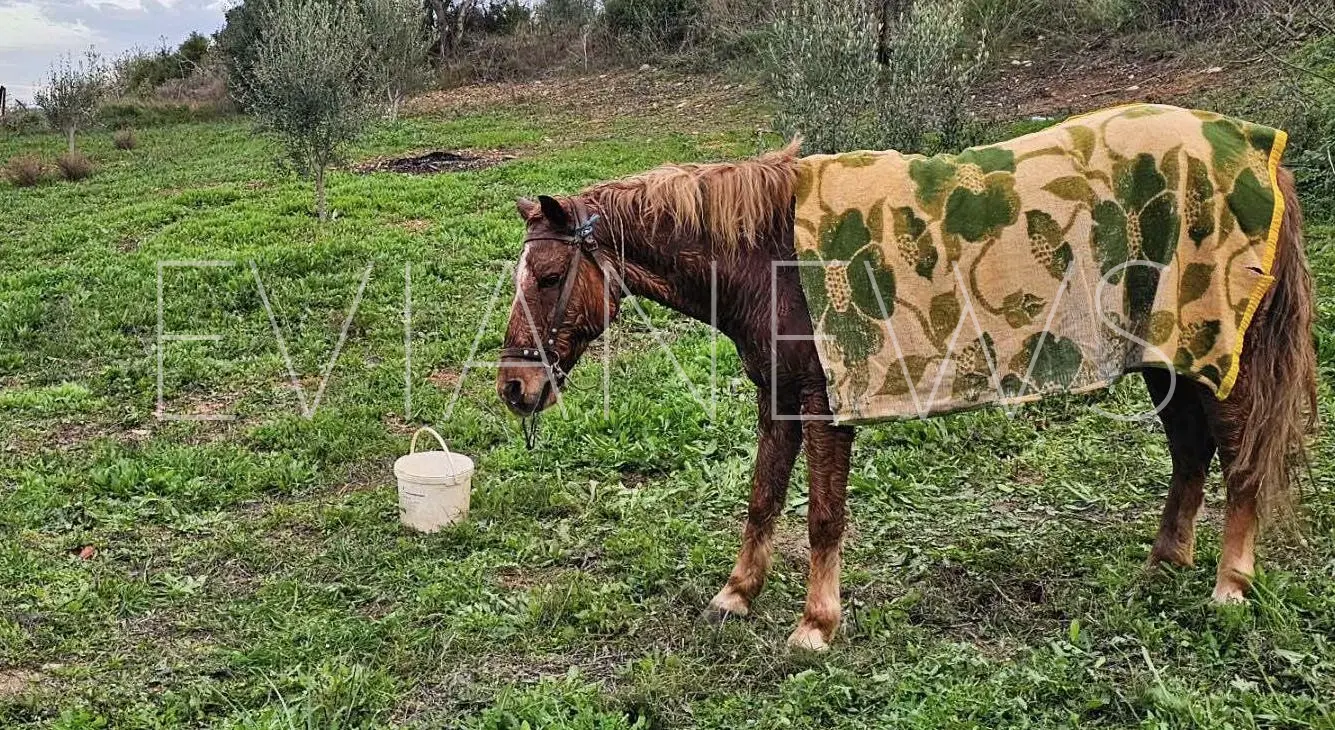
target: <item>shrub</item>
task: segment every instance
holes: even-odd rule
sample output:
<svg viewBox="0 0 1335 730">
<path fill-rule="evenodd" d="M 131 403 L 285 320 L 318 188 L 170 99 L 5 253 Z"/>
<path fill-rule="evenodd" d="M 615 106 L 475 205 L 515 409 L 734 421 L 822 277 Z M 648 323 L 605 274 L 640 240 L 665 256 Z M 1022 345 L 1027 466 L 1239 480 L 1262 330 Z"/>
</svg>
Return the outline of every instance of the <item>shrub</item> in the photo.
<svg viewBox="0 0 1335 730">
<path fill-rule="evenodd" d="M 804 136 L 809 152 L 835 152 L 858 148 L 891 148 L 913 152 L 959 147 L 971 141 L 973 133 L 967 109 L 970 90 L 980 76 L 988 54 L 985 29 L 970 33 L 965 21 L 964 0 L 919 0 L 907 14 L 893 16 L 890 3 L 876 2 L 875 10 L 866 0 L 842 0 L 832 3 L 815 0 L 795 0 L 776 20 L 766 52 L 770 83 L 779 107 L 774 120 L 781 133 Z"/>
<path fill-rule="evenodd" d="M 881 133 L 875 141 L 877 147 L 922 151 L 958 149 L 973 143 L 976 137 L 968 110 L 970 94 L 983 73 L 989 54 L 986 22 L 971 30 L 966 23 L 965 0 L 924 0 L 915 4 L 909 15 L 881 20 L 890 27 L 878 49 L 884 65 L 877 95 L 877 128 Z"/>
<path fill-rule="evenodd" d="M 169 81 L 188 78 L 203 63 L 210 49 L 210 43 L 208 38 L 196 32 L 192 33 L 175 51 L 164 45 L 155 52 L 135 50 L 114 61 L 114 69 L 117 85 L 123 94 L 146 96 Z"/>
<path fill-rule="evenodd" d="M 591 56 L 585 52 L 598 46 L 597 39 L 593 38 L 594 26 L 586 26 L 559 30 L 548 26 L 525 27 L 512 34 L 477 36 L 467 41 L 466 51 L 443 63 L 438 73 L 438 82 L 448 86 L 466 83 L 512 81 L 530 78 L 546 70 L 561 67 L 579 67 L 586 71 L 590 69 L 591 62 L 601 62 L 604 58 L 595 54 Z"/>
<path fill-rule="evenodd" d="M 110 87 L 110 75 L 97 55 L 89 51 L 77 65 L 69 56 L 63 57 L 51 67 L 46 84 L 35 93 L 35 100 L 42 109 L 52 127 L 64 132 L 68 141 L 68 152 L 73 153 L 75 149 L 75 134 L 78 129 L 89 125 L 98 106 Z"/>
<path fill-rule="evenodd" d="M 40 110 L 31 109 L 20 102 L 16 102 L 0 119 L 0 130 L 7 134 L 21 134 L 43 132 L 49 129 L 44 116 Z"/>
<path fill-rule="evenodd" d="M 599 6 L 595 0 L 545 0 L 535 7 L 534 14 L 539 24 L 546 27 L 555 28 L 577 28 L 597 22 Z"/>
<path fill-rule="evenodd" d="M 604 0 L 605 21 L 610 32 L 624 42 L 628 42 L 640 50 L 647 48 L 652 51 L 672 51 L 679 50 L 690 41 L 699 23 L 704 6 L 703 0 Z"/>
<path fill-rule="evenodd" d="M 1309 43 L 1295 55 L 1295 73 L 1290 89 L 1293 112 L 1284 125 L 1293 133 L 1293 148 L 1289 162 L 1296 174 L 1300 192 L 1304 194 L 1314 218 L 1329 220 L 1335 216 L 1335 36 L 1329 36 Z"/>
<path fill-rule="evenodd" d="M 421 4 L 412 0 L 364 0 L 364 12 L 376 76 L 375 82 L 384 101 L 388 117 L 392 120 L 397 118 L 399 108 L 407 95 L 421 86 L 426 79 L 427 71 L 426 57 L 429 44 L 422 25 Z"/>
<path fill-rule="evenodd" d="M 116 149 L 125 150 L 134 150 L 137 146 L 137 139 L 132 129 L 123 129 L 113 133 L 113 144 Z"/>
<path fill-rule="evenodd" d="M 4 167 L 3 172 L 4 178 L 11 184 L 17 187 L 29 187 L 37 185 L 45 179 L 46 167 L 36 155 L 28 154 L 14 157 L 9 160 Z"/>
<path fill-rule="evenodd" d="M 795 0 L 776 20 L 766 52 L 771 86 L 777 106 L 774 120 L 776 128 L 786 135 L 803 135 L 805 151 L 820 153 L 842 151 L 860 146 L 859 141 L 867 139 L 878 71 L 876 64 L 876 37 L 867 29 L 873 26 L 870 11 L 866 4 L 857 0 L 841 0 L 827 4 L 818 0 Z"/>
<path fill-rule="evenodd" d="M 85 179 L 91 176 L 94 171 L 94 164 L 86 155 L 77 152 L 67 152 L 57 157 L 56 163 L 61 175 L 65 180 L 73 182 Z"/>
<path fill-rule="evenodd" d="M 322 221 L 326 216 L 325 172 L 338 158 L 344 146 L 360 135 L 369 118 L 380 75 L 374 65 L 364 16 L 353 3 L 324 0 L 276 0 L 259 21 L 264 31 L 247 78 L 243 79 L 245 105 L 257 117 L 260 129 L 279 141 L 296 170 L 314 178 L 317 213 Z"/>
<path fill-rule="evenodd" d="M 229 111 L 228 107 L 209 104 L 187 104 L 134 100 L 123 100 L 105 104 L 99 108 L 95 116 L 95 124 L 112 130 L 139 129 L 159 126 L 215 120 Z"/>
</svg>

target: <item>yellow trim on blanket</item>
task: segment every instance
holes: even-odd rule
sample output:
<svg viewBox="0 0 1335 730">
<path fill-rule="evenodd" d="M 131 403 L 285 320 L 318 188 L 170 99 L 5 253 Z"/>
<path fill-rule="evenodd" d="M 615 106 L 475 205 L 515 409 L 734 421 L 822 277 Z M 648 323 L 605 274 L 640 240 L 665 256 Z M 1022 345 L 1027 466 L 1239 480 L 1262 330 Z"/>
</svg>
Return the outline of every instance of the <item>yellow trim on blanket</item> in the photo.
<svg viewBox="0 0 1335 730">
<path fill-rule="evenodd" d="M 1277 129 L 1268 164 L 1268 171 L 1275 202 L 1271 222 L 1262 256 L 1262 275 L 1254 287 L 1238 328 L 1229 370 L 1224 376 L 1215 395 L 1222 401 L 1228 397 L 1238 378 L 1246 333 L 1258 307 L 1275 279 L 1271 274 L 1286 207 L 1286 203 L 1278 182 L 1278 169 L 1287 141 L 1287 132 Z"/>
</svg>

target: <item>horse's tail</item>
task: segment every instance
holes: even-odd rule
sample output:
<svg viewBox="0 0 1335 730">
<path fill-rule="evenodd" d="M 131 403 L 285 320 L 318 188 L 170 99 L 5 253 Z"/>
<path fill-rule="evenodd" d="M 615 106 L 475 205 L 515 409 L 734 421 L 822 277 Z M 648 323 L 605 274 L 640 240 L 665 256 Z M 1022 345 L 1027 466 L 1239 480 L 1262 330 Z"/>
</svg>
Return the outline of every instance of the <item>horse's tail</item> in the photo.
<svg viewBox="0 0 1335 730">
<path fill-rule="evenodd" d="M 1291 478 L 1296 459 L 1305 455 L 1306 440 L 1317 424 L 1317 373 L 1312 328 L 1314 309 L 1313 282 L 1302 243 L 1302 216 L 1292 174 L 1282 167 L 1277 178 L 1285 205 L 1272 271 L 1275 281 L 1251 324 L 1242 356 L 1239 383 L 1224 405 L 1244 424 L 1233 467 L 1234 487 L 1255 491 L 1260 515 L 1279 519 L 1291 516 L 1297 499 Z"/>
</svg>

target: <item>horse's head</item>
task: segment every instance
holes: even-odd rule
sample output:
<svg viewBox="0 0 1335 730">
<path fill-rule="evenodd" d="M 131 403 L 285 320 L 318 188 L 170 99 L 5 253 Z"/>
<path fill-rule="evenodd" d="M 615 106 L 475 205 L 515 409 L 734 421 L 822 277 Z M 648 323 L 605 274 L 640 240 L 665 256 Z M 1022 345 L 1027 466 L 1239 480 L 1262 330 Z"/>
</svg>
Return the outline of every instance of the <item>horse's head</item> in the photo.
<svg viewBox="0 0 1335 730">
<path fill-rule="evenodd" d="M 594 238 L 600 233 L 597 215 L 591 214 L 584 202 L 575 197 L 561 201 L 542 195 L 537 202 L 520 198 L 516 205 L 527 226 L 524 245 L 515 274 L 516 293 L 503 346 L 497 380 L 498 395 L 517 415 L 531 415 L 554 403 L 567 375 L 591 342 L 599 336 L 617 313 L 620 287 L 608 278 L 615 275 L 611 257 Z"/>
</svg>

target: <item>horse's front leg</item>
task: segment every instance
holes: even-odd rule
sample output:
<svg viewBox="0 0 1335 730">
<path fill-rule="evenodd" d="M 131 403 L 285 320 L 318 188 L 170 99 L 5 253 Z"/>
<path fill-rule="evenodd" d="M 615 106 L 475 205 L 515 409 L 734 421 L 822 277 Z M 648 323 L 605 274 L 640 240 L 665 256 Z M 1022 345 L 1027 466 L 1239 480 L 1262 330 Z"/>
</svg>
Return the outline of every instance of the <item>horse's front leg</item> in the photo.
<svg viewBox="0 0 1335 730">
<path fill-rule="evenodd" d="M 819 651 L 827 648 L 841 618 L 840 582 L 842 536 L 846 521 L 845 502 L 854 429 L 850 427 L 839 427 L 826 420 L 805 421 L 803 428 L 809 468 L 809 487 L 808 530 L 810 549 L 810 566 L 807 595 L 803 616 L 787 642 L 792 647 Z M 802 409 L 805 414 L 828 417 L 829 411 L 822 394 Z"/>
<path fill-rule="evenodd" d="M 730 614 L 743 616 L 749 613 L 750 604 L 763 587 L 771 561 L 772 537 L 776 521 L 785 504 L 785 497 L 795 460 L 802 443 L 800 422 L 794 419 L 772 419 L 771 389 L 763 387 L 758 392 L 759 438 L 747 519 L 740 551 L 736 564 L 724 587 L 710 600 L 709 613 L 716 618 L 723 618 Z M 780 413 L 795 413 L 790 404 L 780 403 Z"/>
</svg>

